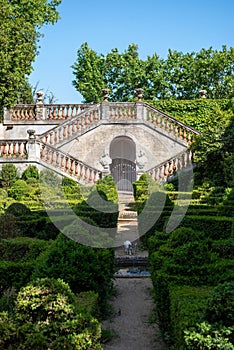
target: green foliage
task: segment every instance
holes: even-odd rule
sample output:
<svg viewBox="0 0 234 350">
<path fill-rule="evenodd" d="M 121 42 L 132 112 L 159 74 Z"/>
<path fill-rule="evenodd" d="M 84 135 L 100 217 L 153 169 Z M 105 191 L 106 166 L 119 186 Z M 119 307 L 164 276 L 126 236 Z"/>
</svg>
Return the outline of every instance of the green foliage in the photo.
<svg viewBox="0 0 234 350">
<path fill-rule="evenodd" d="M 108 201 L 116 202 L 118 198 L 118 194 L 117 189 L 113 178 L 111 175 L 107 175 L 102 179 L 100 179 L 98 180 L 96 185 L 98 193 L 102 196 L 102 193 L 104 198 L 105 199 Z"/>
<path fill-rule="evenodd" d="M 0 297 L 8 290 L 14 289 L 18 290 L 23 286 L 27 284 L 30 280 L 31 275 L 34 268 L 35 262 L 36 261 L 22 262 L 13 262 L 2 260 L 0 260 L 0 279 L 1 283 L 0 288 Z"/>
<path fill-rule="evenodd" d="M 0 175 L 1 186 L 4 188 L 8 188 L 12 186 L 14 183 L 19 177 L 17 173 L 17 167 L 13 164 L 9 164 L 5 163 L 7 164 L 2 164 L 2 169 Z"/>
<path fill-rule="evenodd" d="M 207 304 L 205 311 L 205 315 L 206 319 L 209 323 L 220 323 L 221 325 L 229 327 L 234 325 L 234 281 L 232 282 L 226 282 L 222 284 L 217 285 L 213 290 L 208 299 Z"/>
<path fill-rule="evenodd" d="M 16 200 L 21 200 L 28 197 L 30 193 L 30 186 L 25 182 L 27 181 L 22 180 L 18 180 L 14 182 L 14 183 L 11 187 L 8 192 L 10 197 L 14 198 Z"/>
<path fill-rule="evenodd" d="M 52 245 L 39 257 L 33 274 L 33 278 L 41 278 L 45 277 L 54 278 L 61 278 L 70 285 L 73 292 L 77 293 L 92 290 L 98 293 L 101 301 L 105 301 L 106 298 L 112 290 L 112 280 L 114 265 L 114 259 L 112 250 L 102 249 L 97 249 L 82 245 L 72 240 L 61 234 L 59 235 Z"/>
<path fill-rule="evenodd" d="M 39 256 L 41 252 L 45 250 L 50 246 L 51 242 L 45 241 L 38 239 L 26 237 L 19 237 L 12 239 L 4 239 L 0 240 L 0 253 L 1 259 L 13 262 L 20 262 L 34 260 Z"/>
<path fill-rule="evenodd" d="M 35 59 L 37 54 L 37 45 L 40 34 L 40 28 L 45 24 L 54 24 L 58 19 L 58 14 L 56 7 L 60 4 L 61 0 L 34 0 L 29 2 L 21 0 L 19 1 L 13 1 L 1 0 L 0 5 L 1 9 L 0 20 L 0 74 L 1 78 L 0 101 L 0 109 L 2 114 L 3 107 L 9 107 L 18 102 L 22 103 L 27 102 L 32 102 L 32 96 L 27 79 L 32 70 L 32 63 Z"/>
<path fill-rule="evenodd" d="M 22 180 L 27 180 L 31 178 L 33 178 L 37 180 L 39 179 L 39 172 L 36 166 L 34 165 L 29 165 L 23 172 L 21 176 Z"/>
<path fill-rule="evenodd" d="M 129 45 L 126 51 L 120 54 L 117 48 L 111 50 L 107 55 L 99 54 L 89 48 L 88 44 L 84 42 L 78 50 L 76 62 L 72 65 L 74 77 L 73 85 L 83 96 L 86 102 L 97 102 L 102 99 L 102 88 L 110 88 L 110 101 L 128 101 L 134 99 L 134 90 L 137 88 L 144 88 L 144 98 L 148 100 L 189 99 L 193 99 L 198 98 L 200 89 L 205 89 L 209 98 L 226 98 L 233 97 L 234 91 L 233 66 L 234 49 L 223 46 L 221 51 L 213 50 L 211 46 L 208 50 L 203 48 L 200 52 L 185 53 L 169 50 L 166 60 L 161 58 L 155 53 L 144 60 L 140 59 L 138 53 L 138 46 L 134 44 Z"/>
<path fill-rule="evenodd" d="M 18 226 L 18 221 L 16 217 L 12 214 L 8 213 L 4 213 L 6 214 L 0 216 L 0 237 L 1 239 L 6 238 L 13 238 L 21 235 L 21 232 Z"/>
<path fill-rule="evenodd" d="M 196 330 L 185 330 L 185 341 L 186 345 L 185 350 L 218 350 L 216 349 L 225 350 L 234 350 L 234 345 L 230 341 L 230 336 L 234 329 L 234 327 L 223 327 L 219 329 L 213 328 L 210 324 L 206 322 L 201 322 L 203 323 L 198 324 Z"/>
<path fill-rule="evenodd" d="M 46 278 L 37 280 L 21 289 L 17 297 L 13 316 L 11 317 L 6 313 L 2 313 L 0 317 L 0 347 L 6 349 L 12 349 L 12 345 L 18 349 L 31 349 L 32 347 L 36 349 L 48 348 L 56 350 L 68 349 L 101 350 L 100 338 L 101 334 L 101 326 L 97 320 L 88 312 L 81 312 L 77 306 L 77 301 L 74 294 L 71 291 L 68 285 L 61 280 L 50 279 Z M 5 327 L 8 322 L 9 328 Z"/>
<path fill-rule="evenodd" d="M 171 332 L 171 336 L 174 342 L 175 349 L 184 349 L 184 330 L 189 329 L 199 323 L 203 321 L 204 313 L 204 309 L 206 305 L 207 298 L 210 292 L 211 288 L 209 287 L 191 287 L 187 286 L 173 287 L 173 285 L 170 289 L 170 309 L 171 325 L 172 327 Z"/>
<path fill-rule="evenodd" d="M 62 179 L 53 171 L 49 169 L 45 169 L 40 172 L 39 181 L 40 179 L 40 184 L 49 186 L 54 187 L 61 186 L 62 182 Z"/>
</svg>

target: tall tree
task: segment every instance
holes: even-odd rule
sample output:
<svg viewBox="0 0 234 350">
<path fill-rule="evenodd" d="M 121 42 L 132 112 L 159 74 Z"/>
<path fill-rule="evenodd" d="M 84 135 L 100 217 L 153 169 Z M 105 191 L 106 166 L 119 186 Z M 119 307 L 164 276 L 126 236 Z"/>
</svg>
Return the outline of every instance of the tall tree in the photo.
<svg viewBox="0 0 234 350">
<path fill-rule="evenodd" d="M 40 28 L 45 24 L 53 24 L 58 20 L 59 16 L 58 12 L 56 8 L 61 2 L 61 0 L 0 0 L 0 85 L 0 113 L 3 107 L 8 107 L 19 101 L 21 102 L 25 96 L 28 102 L 32 102 L 27 78 L 32 70 L 32 64 L 38 52 L 38 41 L 41 35 Z"/>
<path fill-rule="evenodd" d="M 110 89 L 110 101 L 124 101 L 131 100 L 134 96 L 134 90 L 139 87 L 144 88 L 144 99 L 193 99 L 199 97 L 199 90 L 206 89 L 208 98 L 228 98 L 234 96 L 234 48 L 227 49 L 224 45 L 221 51 L 213 50 L 212 47 L 208 49 L 203 49 L 199 52 L 186 53 L 170 50 L 166 59 L 161 59 L 156 53 L 144 60 L 139 58 L 138 49 L 137 44 L 131 44 L 123 53 L 119 53 L 118 49 L 113 49 L 105 56 L 102 54 L 98 54 L 85 43 L 81 47 L 77 52 L 78 56 L 76 61 L 72 67 L 75 78 L 73 84 L 78 91 L 82 94 L 86 102 L 96 102 L 101 100 L 101 91 L 104 87 Z"/>
</svg>

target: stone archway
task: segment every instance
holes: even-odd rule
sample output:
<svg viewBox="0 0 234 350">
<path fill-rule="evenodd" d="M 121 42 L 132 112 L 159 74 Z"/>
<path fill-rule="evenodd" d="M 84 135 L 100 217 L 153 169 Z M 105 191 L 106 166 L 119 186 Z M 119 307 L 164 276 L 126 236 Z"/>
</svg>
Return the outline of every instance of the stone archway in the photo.
<svg viewBox="0 0 234 350">
<path fill-rule="evenodd" d="M 112 159 L 112 163 L 110 166 L 111 175 L 112 175 L 115 181 L 118 190 L 123 191 L 132 191 L 132 182 L 136 181 L 136 146 L 134 141 L 130 137 L 124 136 L 120 136 L 113 139 L 110 145 L 110 158 Z"/>
</svg>

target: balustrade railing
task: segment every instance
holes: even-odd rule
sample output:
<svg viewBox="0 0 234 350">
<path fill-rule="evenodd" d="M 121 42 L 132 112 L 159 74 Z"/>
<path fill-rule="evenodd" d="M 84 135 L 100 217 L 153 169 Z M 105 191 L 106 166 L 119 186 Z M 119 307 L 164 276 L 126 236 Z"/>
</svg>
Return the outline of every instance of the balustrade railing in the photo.
<svg viewBox="0 0 234 350">
<path fill-rule="evenodd" d="M 137 114 L 136 105 L 137 104 L 129 102 L 127 103 L 122 102 L 124 103 L 109 103 L 109 120 L 112 121 L 125 121 L 136 120 L 137 118 Z"/>
<path fill-rule="evenodd" d="M 27 120 L 31 121 L 36 120 L 36 115 L 35 104 L 18 104 L 12 108 L 11 120 L 14 121 L 23 121 Z"/>
<path fill-rule="evenodd" d="M 0 157 L 4 159 L 21 158 L 19 159 L 26 158 L 27 158 L 28 154 L 27 147 L 27 140 L 1 140 L 0 143 Z"/>
<path fill-rule="evenodd" d="M 41 161 L 44 162 L 53 167 L 72 177 L 80 182 L 80 181 L 88 185 L 92 185 L 96 183 L 99 177 L 100 171 L 78 160 L 71 156 L 66 153 L 56 149 L 48 145 L 41 143 Z"/>
<path fill-rule="evenodd" d="M 94 106 L 94 107 L 83 112 L 77 116 L 69 120 L 47 132 L 46 132 L 40 136 L 40 139 L 47 144 L 54 145 L 70 139 L 74 135 L 80 135 L 91 126 L 96 124 L 100 119 L 100 110 L 99 106 Z"/>
<path fill-rule="evenodd" d="M 10 120 L 15 121 L 35 121 L 42 120 L 53 121 L 63 121 L 75 117 L 93 105 L 88 104 L 39 104 L 41 105 L 35 104 L 20 104 L 13 106 L 10 115 Z"/>
<path fill-rule="evenodd" d="M 64 120 L 69 119 L 75 117 L 81 113 L 86 109 L 90 108 L 93 105 L 87 104 L 45 104 L 44 106 L 46 110 L 46 119 L 49 120 Z"/>
<path fill-rule="evenodd" d="M 179 138 L 187 143 L 190 143 L 194 141 L 194 137 L 200 133 L 172 117 L 166 114 L 146 103 L 144 103 L 144 105 L 146 109 L 146 119 L 147 121 L 171 134 L 177 138 Z"/>
<path fill-rule="evenodd" d="M 189 149 L 185 151 L 180 153 L 176 156 L 160 164 L 155 167 L 148 170 L 147 171 L 147 172 L 152 178 L 154 180 L 161 183 L 164 183 L 169 177 L 174 175 L 180 170 L 187 167 L 192 164 L 192 153 Z"/>
</svg>

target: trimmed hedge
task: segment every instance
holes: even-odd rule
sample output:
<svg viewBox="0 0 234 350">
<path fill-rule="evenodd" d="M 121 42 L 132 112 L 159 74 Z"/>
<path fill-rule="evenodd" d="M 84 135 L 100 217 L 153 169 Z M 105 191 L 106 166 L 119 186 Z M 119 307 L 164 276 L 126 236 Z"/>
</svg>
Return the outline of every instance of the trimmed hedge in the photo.
<svg viewBox="0 0 234 350">
<path fill-rule="evenodd" d="M 232 237 L 234 228 L 234 224 L 233 218 L 216 216 L 218 217 L 212 216 L 196 216 L 186 215 L 183 219 L 179 225 L 179 227 L 188 227 L 188 228 L 192 227 L 194 230 L 204 232 L 206 236 L 210 238 L 215 240 L 218 239 L 226 239 Z M 167 223 L 168 222 L 165 222 L 165 227 Z"/>
<path fill-rule="evenodd" d="M 41 240 L 33 238 L 23 237 L 18 237 L 13 239 L 6 239 L 0 240 L 0 252 L 1 260 L 5 260 L 13 262 L 24 261 L 28 261 L 36 259 L 42 251 L 46 250 L 50 246 L 51 242 Z"/>
<path fill-rule="evenodd" d="M 204 310 L 206 306 L 209 294 L 212 289 L 211 287 L 199 287 L 182 286 L 178 287 L 170 287 L 170 308 L 171 330 L 171 336 L 174 341 L 174 345 L 177 350 L 181 350 L 185 348 L 184 337 L 184 330 L 193 327 L 204 320 Z"/>
<path fill-rule="evenodd" d="M 23 262 L 12 262 L 3 260 L 1 261 L 0 259 L 0 282 L 1 280 L 0 289 L 0 297 L 2 297 L 5 291 L 10 290 L 14 287 L 17 291 L 18 290 L 23 286 L 25 286 L 30 280 L 33 271 L 35 266 L 35 261 Z"/>
</svg>

